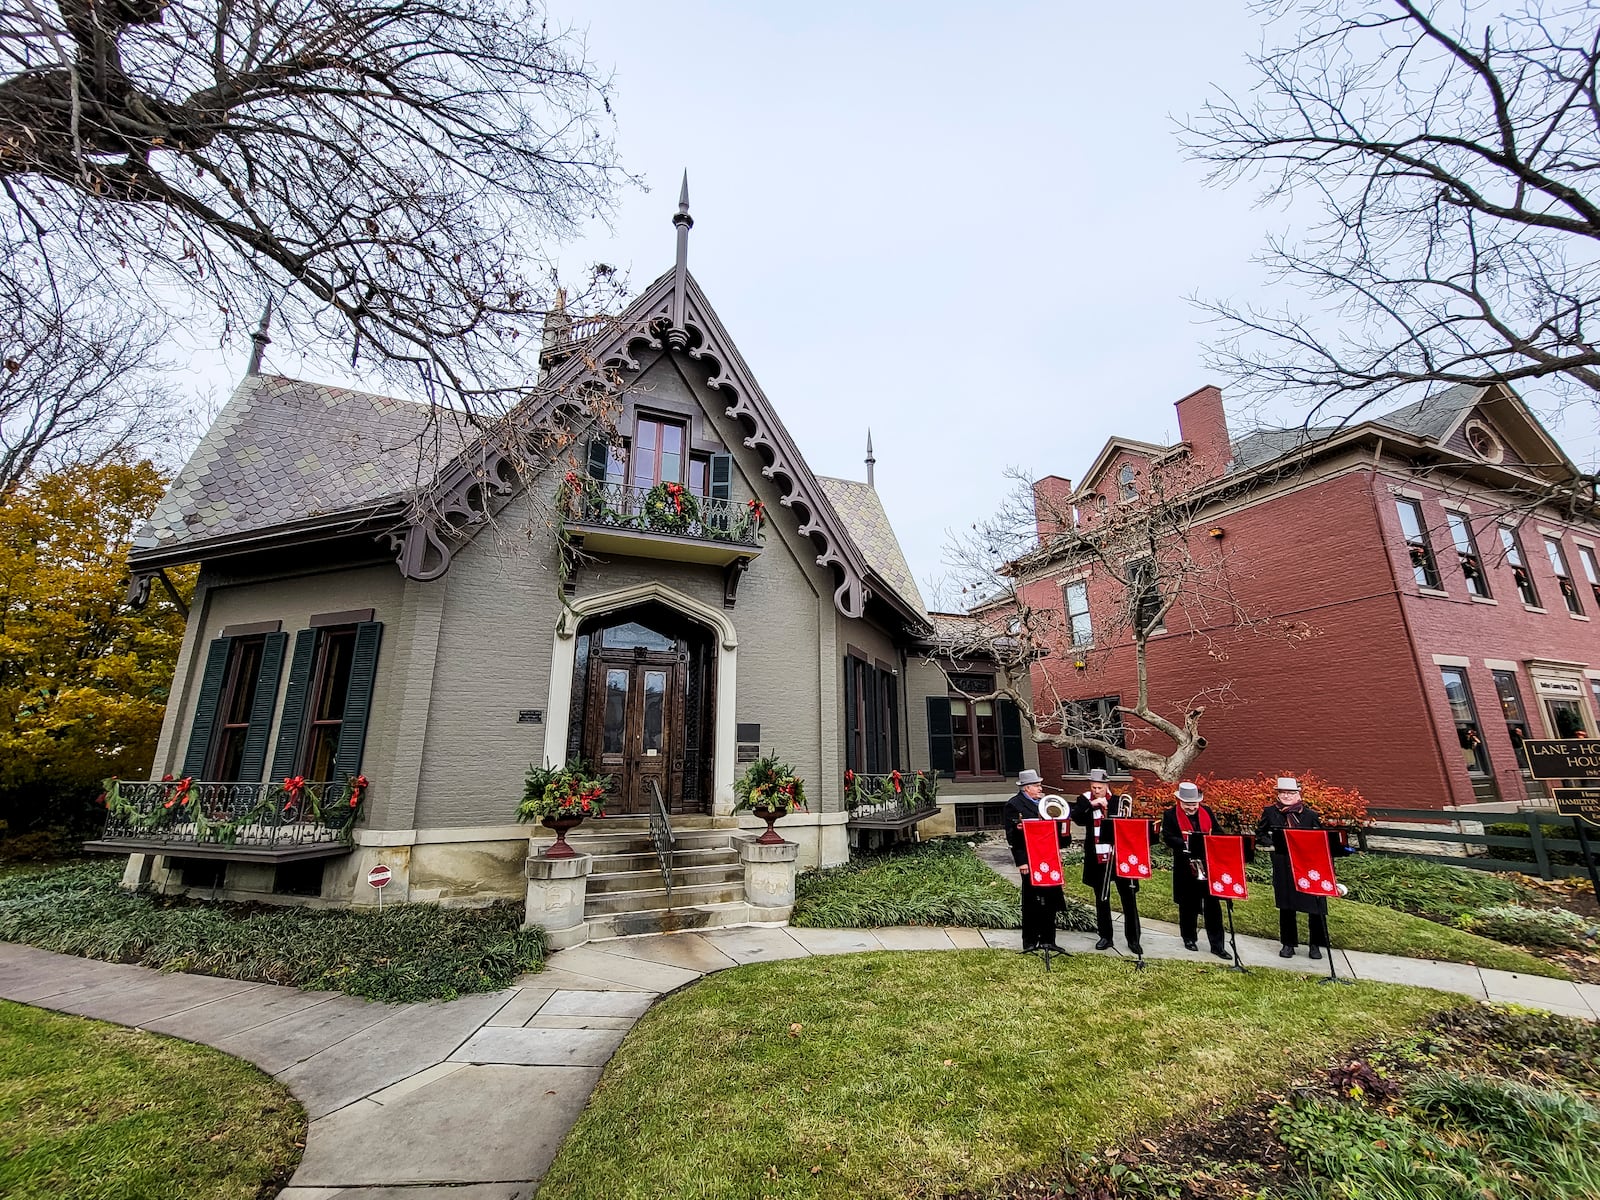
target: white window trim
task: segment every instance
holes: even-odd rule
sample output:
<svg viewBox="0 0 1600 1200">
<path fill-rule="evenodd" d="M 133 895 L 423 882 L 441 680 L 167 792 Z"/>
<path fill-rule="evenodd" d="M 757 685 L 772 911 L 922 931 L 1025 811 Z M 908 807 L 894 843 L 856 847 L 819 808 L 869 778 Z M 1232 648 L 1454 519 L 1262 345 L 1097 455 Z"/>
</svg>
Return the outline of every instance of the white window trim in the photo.
<svg viewBox="0 0 1600 1200">
<path fill-rule="evenodd" d="M 1086 567 L 1074 573 L 1057 577 L 1056 582 L 1059 587 L 1064 588 L 1069 584 L 1088 581 L 1093 576 L 1093 567 Z"/>
<path fill-rule="evenodd" d="M 1422 501 L 1428 498 L 1426 494 L 1419 490 L 1399 485 L 1389 484 L 1388 489 L 1392 495 Z"/>
<path fill-rule="evenodd" d="M 1593 541 L 1573 534 L 1573 541 L 1575 545 L 1589 548 L 1591 550 L 1597 549 L 1595 541 Z"/>
<path fill-rule="evenodd" d="M 1481 596 L 1469 593 L 1468 598 L 1470 602 L 1478 604 L 1497 605 L 1498 601 L 1494 597 Z"/>
<path fill-rule="evenodd" d="M 1520 669 L 1518 663 L 1508 660 L 1483 659 L 1483 665 L 1488 669 L 1501 671 L 1518 672 Z M 1595 675 L 1600 675 L 1600 671 L 1596 671 Z"/>
<path fill-rule="evenodd" d="M 1431 659 L 1435 665 L 1443 667 L 1453 667 L 1466 669 L 1470 668 L 1470 658 L 1455 655 L 1434 654 Z"/>
<path fill-rule="evenodd" d="M 1550 538 L 1559 542 L 1563 540 L 1563 532 L 1561 531 L 1540 526 L 1536 526 L 1540 535 Z"/>
<path fill-rule="evenodd" d="M 1449 598 L 1449 594 L 1446 590 L 1423 587 L 1419 585 L 1417 590 L 1419 595 L 1440 598 Z"/>
<path fill-rule="evenodd" d="M 1472 508 L 1467 502 L 1453 499 L 1441 498 L 1439 502 L 1441 507 L 1464 516 L 1471 516 Z"/>
</svg>

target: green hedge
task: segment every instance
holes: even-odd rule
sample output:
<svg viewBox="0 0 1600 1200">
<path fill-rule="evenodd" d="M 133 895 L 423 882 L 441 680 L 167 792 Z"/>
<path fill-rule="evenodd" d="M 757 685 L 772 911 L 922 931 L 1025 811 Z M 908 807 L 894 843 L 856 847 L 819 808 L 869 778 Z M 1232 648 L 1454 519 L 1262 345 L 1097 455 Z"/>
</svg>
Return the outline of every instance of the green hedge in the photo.
<svg viewBox="0 0 1600 1200">
<path fill-rule="evenodd" d="M 546 951 L 543 930 L 522 931 L 523 907 L 505 903 L 473 910 L 422 904 L 395 905 L 380 912 L 288 906 L 261 907 L 157 897 L 146 893 L 129 893 L 118 886 L 121 863 L 92 863 L 0 875 L 0 939 L 94 959 L 315 989 L 335 990 L 379 1000 L 400 1002 L 439 999 L 506 988 L 519 973 L 540 969 Z"/>
</svg>

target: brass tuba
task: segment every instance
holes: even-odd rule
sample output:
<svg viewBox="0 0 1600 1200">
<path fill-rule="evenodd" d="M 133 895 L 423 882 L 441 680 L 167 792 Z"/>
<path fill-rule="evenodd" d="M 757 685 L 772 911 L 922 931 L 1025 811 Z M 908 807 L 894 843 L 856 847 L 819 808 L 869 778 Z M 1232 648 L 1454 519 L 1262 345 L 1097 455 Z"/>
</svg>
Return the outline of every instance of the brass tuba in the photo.
<svg viewBox="0 0 1600 1200">
<path fill-rule="evenodd" d="M 1070 806 L 1068 801 L 1060 795 L 1051 794 L 1042 796 L 1037 803 L 1040 818 L 1052 820 L 1067 820 L 1070 815 Z"/>
</svg>

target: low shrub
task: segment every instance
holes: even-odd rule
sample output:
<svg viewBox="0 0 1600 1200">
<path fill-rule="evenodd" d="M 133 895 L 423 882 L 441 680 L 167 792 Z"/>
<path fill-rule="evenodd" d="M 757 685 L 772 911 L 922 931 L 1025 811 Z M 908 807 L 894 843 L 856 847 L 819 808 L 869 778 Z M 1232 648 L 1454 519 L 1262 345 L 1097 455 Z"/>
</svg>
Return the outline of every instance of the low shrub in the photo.
<svg viewBox="0 0 1600 1200">
<path fill-rule="evenodd" d="M 522 930 L 523 907 L 503 903 L 481 909 L 450 909 L 424 904 L 395 905 L 380 912 L 213 903 L 127 892 L 118 887 L 119 863 L 93 863 L 0 876 L 0 939 L 94 959 L 315 989 L 331 989 L 376 1000 L 400 1002 L 441 999 L 504 988 L 520 973 L 540 968 L 546 951 L 543 930 Z"/>
<path fill-rule="evenodd" d="M 1537 862 L 1531 844 L 1527 846 L 1490 846 L 1487 852 L 1492 857 L 1515 862 Z M 1530 838 L 1531 827 L 1525 822 L 1497 822 L 1485 826 L 1485 834 L 1516 838 Z M 1571 822 L 1557 823 L 1538 821 L 1541 838 L 1545 840 L 1576 840 L 1575 830 Z M 1582 856 L 1577 850 L 1546 850 L 1548 860 L 1555 865 L 1583 866 Z M 1591 849 L 1600 855 L 1600 837 L 1591 836 Z"/>
<path fill-rule="evenodd" d="M 1483 907 L 1461 916 L 1456 922 L 1459 927 L 1496 940 L 1526 945 L 1588 948 L 1600 939 L 1600 928 L 1589 924 L 1582 916 L 1564 909 L 1543 909 L 1514 904 Z"/>
<path fill-rule="evenodd" d="M 864 928 L 903 925 L 945 926 L 983 928 L 1019 928 L 1021 923 L 1020 892 L 1018 886 L 994 872 L 977 858 L 970 843 L 960 839 L 944 838 L 855 859 L 840 867 L 804 872 L 798 880 L 796 905 L 790 923 L 796 926 L 826 928 Z M 1059 927 L 1086 931 L 1095 928 L 1093 909 L 1069 896 L 1066 910 L 1057 916 Z"/>
<path fill-rule="evenodd" d="M 1531 889 L 1511 878 L 1469 868 L 1456 867 L 1410 856 L 1367 853 L 1340 859 L 1336 865 L 1338 878 L 1351 889 L 1349 898 L 1368 904 L 1449 919 L 1489 906 L 1524 902 L 1533 894 Z"/>
<path fill-rule="evenodd" d="M 1194 781 L 1204 793 L 1206 803 L 1229 831 L 1249 831 L 1254 829 L 1264 809 L 1275 802 L 1277 774 L 1261 773 L 1254 777 L 1229 779 L 1200 774 Z M 1313 774 L 1297 775 L 1306 804 L 1316 810 L 1328 825 L 1353 825 L 1370 823 L 1367 801 L 1358 790 L 1337 786 Z M 1156 818 L 1174 803 L 1175 785 L 1138 779 L 1132 794 L 1135 802 L 1134 815 Z"/>
</svg>

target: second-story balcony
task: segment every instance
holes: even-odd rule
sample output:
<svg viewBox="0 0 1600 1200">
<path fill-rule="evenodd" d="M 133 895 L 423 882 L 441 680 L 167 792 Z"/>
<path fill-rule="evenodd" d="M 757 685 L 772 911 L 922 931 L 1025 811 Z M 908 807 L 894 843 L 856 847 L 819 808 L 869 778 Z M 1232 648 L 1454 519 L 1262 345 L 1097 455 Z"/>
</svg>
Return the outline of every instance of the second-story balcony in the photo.
<svg viewBox="0 0 1600 1200">
<path fill-rule="evenodd" d="M 699 496 L 676 484 L 660 484 L 648 488 L 581 478 L 570 474 L 562 488 L 560 508 L 566 534 L 586 552 L 622 554 L 727 567 L 740 561 L 747 562 L 761 553 L 766 511 L 760 501 L 737 501 Z"/>
<path fill-rule="evenodd" d="M 247 783 L 165 779 L 158 781 L 110 780 L 102 802 L 108 812 L 103 836 L 84 845 L 86 850 L 111 853 L 150 852 L 176 856 L 275 862 L 343 854 L 351 851 L 355 826 L 368 782 L 362 777 L 343 783 L 294 779 L 273 783 Z"/>
</svg>

